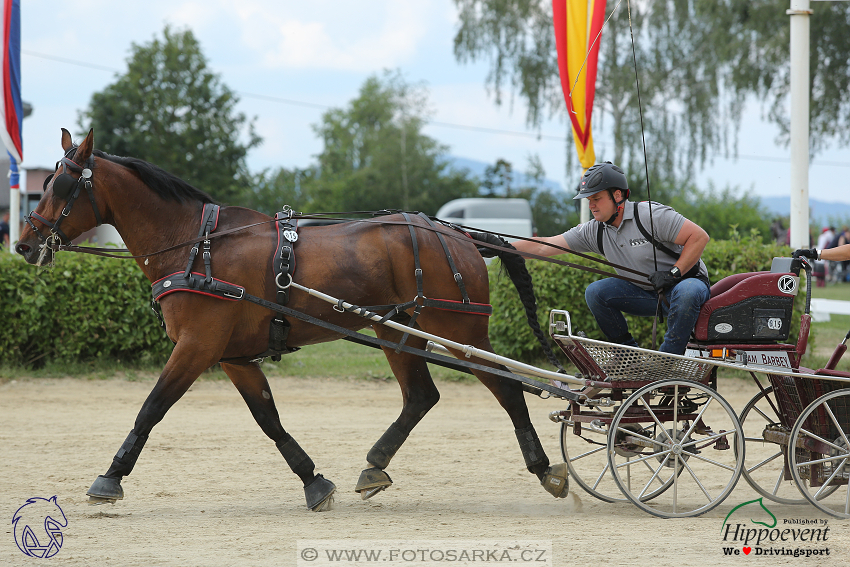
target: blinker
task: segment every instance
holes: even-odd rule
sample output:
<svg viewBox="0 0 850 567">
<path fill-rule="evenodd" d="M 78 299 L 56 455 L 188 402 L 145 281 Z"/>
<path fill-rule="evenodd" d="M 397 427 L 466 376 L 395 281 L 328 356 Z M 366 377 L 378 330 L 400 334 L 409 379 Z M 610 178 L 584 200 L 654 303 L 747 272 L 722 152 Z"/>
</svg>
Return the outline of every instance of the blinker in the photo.
<svg viewBox="0 0 850 567">
<path fill-rule="evenodd" d="M 63 200 L 69 197 L 77 181 L 70 174 L 62 173 L 55 177 L 53 184 L 53 190 L 56 197 Z"/>
</svg>

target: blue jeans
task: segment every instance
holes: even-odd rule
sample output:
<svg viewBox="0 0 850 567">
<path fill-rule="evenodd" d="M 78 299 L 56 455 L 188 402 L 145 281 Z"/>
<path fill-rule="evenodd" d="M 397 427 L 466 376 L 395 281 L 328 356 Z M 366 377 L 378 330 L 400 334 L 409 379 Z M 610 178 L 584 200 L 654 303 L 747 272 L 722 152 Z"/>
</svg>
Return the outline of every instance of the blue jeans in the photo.
<svg viewBox="0 0 850 567">
<path fill-rule="evenodd" d="M 655 315 L 659 295 L 654 291 L 645 290 L 632 283 L 615 278 L 607 278 L 592 283 L 587 288 L 585 294 L 586 302 L 598 325 L 609 341 L 638 346 L 629 333 L 626 320 L 622 313 L 651 317 Z M 687 344 L 695 326 L 701 307 L 710 298 L 710 290 L 704 282 L 694 278 L 685 278 L 667 291 L 666 296 L 669 306 L 665 301 L 662 305 L 663 315 L 667 317 L 667 332 L 658 351 L 674 354 L 684 354 Z"/>
</svg>

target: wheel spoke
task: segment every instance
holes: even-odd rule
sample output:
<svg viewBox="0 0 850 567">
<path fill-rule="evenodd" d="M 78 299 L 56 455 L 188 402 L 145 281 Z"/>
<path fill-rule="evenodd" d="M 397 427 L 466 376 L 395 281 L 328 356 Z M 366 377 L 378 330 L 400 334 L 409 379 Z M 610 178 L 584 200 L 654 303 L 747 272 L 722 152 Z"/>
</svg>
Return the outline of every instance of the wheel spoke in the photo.
<svg viewBox="0 0 850 567">
<path fill-rule="evenodd" d="M 713 460 L 698 454 L 691 453 L 688 455 L 692 458 L 698 459 L 715 465 L 726 469 L 734 472 L 734 467 L 729 466 Z M 687 462 L 684 458 L 682 462 Z"/>
<path fill-rule="evenodd" d="M 662 423 L 657 417 L 647 402 L 641 398 L 638 400 L 641 401 L 647 411 L 671 443 L 675 443 L 674 439 L 670 435 Z"/>
<path fill-rule="evenodd" d="M 570 459 L 571 463 L 585 457 L 606 449 L 606 446 L 600 446 L 598 447 L 593 449 L 585 453 L 579 455 Z"/>
<path fill-rule="evenodd" d="M 618 426 L 617 431 L 624 433 L 637 438 L 663 447 L 665 443 L 652 439 L 641 434 Z"/>
<path fill-rule="evenodd" d="M 835 444 L 809 431 L 805 430 L 801 428 L 800 433 L 817 440 L 833 448 L 846 453 L 850 447 L 843 447 Z"/>
<path fill-rule="evenodd" d="M 697 425 L 701 420 L 702 416 L 711 404 L 714 399 L 713 397 L 710 397 L 708 401 L 701 409 L 697 417 L 694 419 L 690 428 L 683 438 L 687 439 L 695 429 Z"/>
<path fill-rule="evenodd" d="M 686 443 L 681 444 L 683 448 L 688 447 L 694 445 L 698 443 L 707 442 L 727 436 L 736 432 L 734 430 L 724 431 L 724 432 L 711 435 L 700 439 L 692 440 Z"/>
<path fill-rule="evenodd" d="M 829 486 L 831 482 L 834 478 L 843 468 L 847 462 L 847 458 L 845 458 L 839 466 L 834 468 L 835 469 L 828 479 L 824 482 L 820 488 L 816 493 L 814 497 L 817 501 L 819 495 L 821 494 L 823 490 Z"/>
<path fill-rule="evenodd" d="M 652 473 L 653 470 L 648 461 L 649 460 L 644 460 L 643 462 L 648 470 Z M 663 488 L 665 485 L 665 481 L 663 481 L 660 477 L 656 479 Z M 666 461 L 667 460 L 665 456 L 665 463 Z"/>
<path fill-rule="evenodd" d="M 653 458 L 658 457 L 669 454 L 673 449 L 667 449 L 667 450 L 660 452 L 650 454 L 633 461 L 628 461 L 624 463 L 618 464 L 615 468 L 619 469 L 621 467 L 639 463 Z"/>
<path fill-rule="evenodd" d="M 746 469 L 748 473 L 752 472 L 757 469 L 774 460 L 783 454 L 781 450 L 778 452 L 750 468 Z"/>
<path fill-rule="evenodd" d="M 837 420 L 828 404 L 824 403 L 823 405 L 830 417 L 832 421 L 840 433 L 841 437 L 845 444 L 846 448 L 850 448 L 850 442 L 847 437 L 845 433 L 842 425 Z"/>
<path fill-rule="evenodd" d="M 775 497 L 780 487 L 784 476 L 784 467 L 782 467 L 779 471 L 779 475 L 773 489 L 772 493 Z"/>
<path fill-rule="evenodd" d="M 752 409 L 756 411 L 758 413 L 770 424 L 776 423 L 776 421 L 772 419 L 759 408 L 757 406 L 753 406 Z"/>
<path fill-rule="evenodd" d="M 660 463 L 658 468 L 654 472 L 652 476 L 646 484 L 643 489 L 638 496 L 638 500 L 642 498 L 653 481 L 657 478 L 659 473 L 669 459 L 670 455 L 669 452 L 665 457 L 663 462 Z M 647 462 L 647 466 L 651 469 Z"/>
<path fill-rule="evenodd" d="M 697 477 L 685 459 L 681 459 L 684 466 L 707 498 L 710 504 L 713 500 L 712 498 L 706 489 Z"/>
<path fill-rule="evenodd" d="M 849 456 L 846 452 L 845 454 L 833 456 L 821 459 L 814 460 L 800 463 L 796 463 L 798 468 L 816 464 L 835 461 L 841 459 L 845 459 Z"/>
<path fill-rule="evenodd" d="M 606 462 L 604 467 L 592 487 L 595 491 L 608 469 L 609 469 L 609 463 Z"/>
<path fill-rule="evenodd" d="M 845 501 L 845 512 L 844 510 L 845 515 L 850 515 L 850 482 L 848 482 L 847 489 L 847 493 Z"/>
</svg>

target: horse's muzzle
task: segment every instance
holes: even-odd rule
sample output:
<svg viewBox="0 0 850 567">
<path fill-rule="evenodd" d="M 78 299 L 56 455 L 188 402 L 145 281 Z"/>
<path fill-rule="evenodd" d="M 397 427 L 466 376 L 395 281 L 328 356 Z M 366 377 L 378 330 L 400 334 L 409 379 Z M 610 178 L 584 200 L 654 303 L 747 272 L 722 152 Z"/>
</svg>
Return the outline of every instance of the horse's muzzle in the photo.
<svg viewBox="0 0 850 567">
<path fill-rule="evenodd" d="M 39 249 L 24 242 L 19 242 L 15 247 L 15 251 L 19 254 L 24 257 L 25 261 L 30 264 L 37 264 L 39 257 Z M 48 252 L 47 256 L 52 256 L 53 252 L 52 250 Z"/>
</svg>

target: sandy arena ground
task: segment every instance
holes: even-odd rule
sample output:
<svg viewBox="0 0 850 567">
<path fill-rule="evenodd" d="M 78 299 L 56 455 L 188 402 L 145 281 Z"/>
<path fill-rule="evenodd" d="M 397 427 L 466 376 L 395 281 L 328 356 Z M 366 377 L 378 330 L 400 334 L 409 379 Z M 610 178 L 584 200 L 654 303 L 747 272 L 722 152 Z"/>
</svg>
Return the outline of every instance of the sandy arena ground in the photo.
<svg viewBox="0 0 850 567">
<path fill-rule="evenodd" d="M 96 476 L 103 473 L 132 426 L 136 413 L 153 385 L 152 381 L 53 379 L 19 380 L 0 384 L 0 517 L 0 566 L 46 564 L 22 554 L 15 544 L 10 519 L 27 498 L 56 496 L 68 519 L 63 548 L 49 561 L 56 566 L 273 566 L 306 565 L 296 557 L 298 539 L 386 540 L 551 540 L 555 565 L 699 565 L 846 565 L 850 554 L 850 521 L 829 519 L 829 558 L 723 556 L 720 531 L 724 517 L 738 504 L 759 497 L 742 479 L 726 502 L 700 518 L 656 519 L 628 503 L 608 504 L 595 499 L 573 484 L 567 499 L 555 500 L 526 472 L 510 422 L 489 392 L 480 384 L 438 383 L 442 398 L 395 457 L 388 471 L 396 484 L 367 502 L 352 491 L 370 447 L 397 415 L 402 401 L 395 382 L 278 378 L 270 381 L 284 425 L 311 455 L 319 471 L 338 485 L 334 511 L 314 514 L 305 508 L 302 488 L 273 445 L 261 432 L 234 387 L 226 381 L 198 381 L 155 429 L 132 475 L 124 479 L 125 499 L 114 505 L 89 507 L 85 493 Z M 547 416 L 564 403 L 527 395 L 533 421 L 551 461 L 560 461 L 559 429 Z M 738 412 L 756 391 L 752 383 L 722 379 L 719 391 Z M 777 518 L 830 518 L 807 504 L 796 507 L 769 503 Z"/>
</svg>

